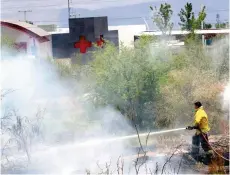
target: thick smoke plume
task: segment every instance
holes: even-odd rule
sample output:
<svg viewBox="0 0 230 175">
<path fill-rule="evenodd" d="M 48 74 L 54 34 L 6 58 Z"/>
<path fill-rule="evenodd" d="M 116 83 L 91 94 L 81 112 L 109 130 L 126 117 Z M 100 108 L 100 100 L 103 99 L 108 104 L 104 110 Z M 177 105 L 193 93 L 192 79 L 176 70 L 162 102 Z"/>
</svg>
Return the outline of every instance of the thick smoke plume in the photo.
<svg viewBox="0 0 230 175">
<path fill-rule="evenodd" d="M 79 170 L 84 172 L 87 169 L 97 168 L 97 162 L 104 163 L 110 159 L 117 160 L 121 154 L 125 154 L 126 150 L 125 145 L 123 142 L 108 145 L 103 143 L 103 138 L 105 139 L 116 135 L 132 133 L 133 130 L 128 122 L 119 113 L 109 106 L 95 109 L 84 97 L 83 89 L 81 89 L 81 82 L 76 82 L 75 86 L 71 81 L 61 78 L 56 67 L 48 61 L 31 59 L 26 56 L 23 56 L 12 59 L 5 59 L 1 61 L 1 74 L 2 94 L 9 92 L 2 97 L 2 117 L 4 126 L 1 131 L 5 130 L 2 141 L 2 148 L 7 148 L 2 153 L 7 153 L 7 159 L 13 163 L 23 164 L 28 159 L 20 153 L 14 154 L 18 146 L 23 150 L 23 147 L 28 147 L 28 153 L 30 158 L 29 173 L 39 172 L 42 173 L 46 172 L 57 173 L 64 171 L 74 171 Z M 22 119 L 21 124 L 26 133 L 31 134 L 20 137 L 13 132 L 12 128 L 18 125 L 18 118 Z M 26 139 L 23 145 L 19 143 L 22 139 Z M 3 162 L 7 160 L 5 158 L 3 155 Z M 36 128 L 38 133 L 34 134 Z M 9 169 L 12 167 L 4 167 Z M 10 138 L 13 141 L 9 142 Z M 17 140 L 15 143 L 13 139 Z"/>
</svg>

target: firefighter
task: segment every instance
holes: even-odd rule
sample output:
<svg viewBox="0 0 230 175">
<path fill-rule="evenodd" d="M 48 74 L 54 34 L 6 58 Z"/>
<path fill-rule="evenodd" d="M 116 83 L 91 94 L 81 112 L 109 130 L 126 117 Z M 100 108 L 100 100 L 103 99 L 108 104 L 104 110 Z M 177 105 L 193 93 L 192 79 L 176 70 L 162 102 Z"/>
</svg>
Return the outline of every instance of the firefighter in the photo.
<svg viewBox="0 0 230 175">
<path fill-rule="evenodd" d="M 185 128 L 189 130 L 196 129 L 196 133 L 195 134 L 192 138 L 192 149 L 191 154 L 194 159 L 197 160 L 199 159 L 199 151 L 200 143 L 206 155 L 210 156 L 212 155 L 212 151 L 210 146 L 208 142 L 208 133 L 210 130 L 208 119 L 208 117 L 200 101 L 194 103 L 195 111 L 194 121 L 194 125 L 192 126 L 187 126 L 189 127 Z"/>
</svg>

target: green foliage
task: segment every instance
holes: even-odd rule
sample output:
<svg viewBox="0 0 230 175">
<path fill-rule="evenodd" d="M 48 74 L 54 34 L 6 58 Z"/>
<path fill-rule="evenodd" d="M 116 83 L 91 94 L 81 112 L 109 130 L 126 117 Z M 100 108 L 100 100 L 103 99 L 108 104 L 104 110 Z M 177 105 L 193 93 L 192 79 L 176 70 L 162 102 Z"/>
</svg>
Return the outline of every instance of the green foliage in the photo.
<svg viewBox="0 0 230 175">
<path fill-rule="evenodd" d="M 219 74 L 223 75 L 228 76 L 228 72 L 225 72 L 226 68 L 222 67 L 227 65 L 226 62 L 228 60 L 227 55 L 217 54 L 223 52 L 228 55 L 227 50 L 223 51 L 223 43 L 221 43 L 222 46 L 216 51 L 215 56 L 200 45 L 195 42 L 193 42 L 185 48 L 186 49 L 173 57 L 171 64 L 170 69 L 167 74 L 168 76 L 168 81 L 161 85 L 161 90 L 162 98 L 159 100 L 161 101 L 157 111 L 158 116 L 162 116 L 157 119 L 156 123 L 160 123 L 162 127 L 162 121 L 169 121 L 175 125 L 174 121 L 180 121 L 180 124 L 184 123 L 190 124 L 193 118 L 192 107 L 192 102 L 196 101 L 198 100 L 202 102 L 209 115 L 212 128 L 218 132 L 219 127 L 219 123 L 224 114 L 221 108 L 221 100 L 219 99 L 219 95 L 222 89 L 220 85 L 223 79 L 219 80 Z M 217 65 L 212 59 L 212 56 L 215 61 L 219 61 L 223 59 L 221 63 Z M 164 111 L 171 118 L 167 118 L 166 115 L 161 115 Z M 162 104 L 166 104 L 164 108 L 160 108 Z M 218 69 L 215 68 L 216 65 Z M 225 79 L 224 81 L 229 81 Z"/>
<path fill-rule="evenodd" d="M 192 7 L 192 3 L 187 3 L 184 8 L 185 9 L 181 9 L 180 13 L 178 15 L 180 18 L 181 22 L 178 24 L 181 26 L 182 30 L 185 30 L 192 31 L 194 23 L 195 23 L 195 19 L 194 12 L 191 10 L 193 10 Z"/>
<path fill-rule="evenodd" d="M 171 31 L 173 27 L 173 23 L 171 22 L 170 22 L 173 12 L 170 4 L 166 3 L 165 4 L 161 4 L 160 8 L 158 10 L 156 6 L 155 9 L 151 6 L 150 5 L 150 9 L 154 12 L 153 17 L 153 21 L 163 34 L 166 34 L 167 31 Z"/>
<path fill-rule="evenodd" d="M 141 46 L 139 45 L 143 46 L 146 46 L 151 43 L 155 43 L 157 40 L 156 36 L 152 35 L 141 35 L 139 39 L 139 41 L 134 43 L 136 46 Z"/>
<path fill-rule="evenodd" d="M 96 107 L 110 105 L 122 113 L 124 117 L 135 122 L 141 129 L 154 128 L 165 128 L 188 125 L 192 123 L 193 119 L 193 101 L 201 100 L 209 115 L 210 119 L 211 127 L 218 131 L 218 121 L 222 118 L 223 114 L 219 97 L 221 90 L 218 86 L 227 79 L 222 78 L 228 76 L 228 69 L 227 65 L 228 57 L 227 49 L 223 49 L 223 45 L 227 48 L 227 42 L 217 44 L 221 46 L 216 48 L 215 53 L 212 53 L 195 40 L 191 40 L 185 47 L 181 48 L 175 52 L 170 48 L 164 47 L 152 36 L 143 35 L 135 44 L 135 48 L 130 48 L 122 45 L 118 48 L 108 42 L 103 49 L 98 48 L 93 54 L 93 61 L 86 65 L 77 65 L 67 69 L 67 74 L 72 75 L 77 82 L 84 82 L 86 92 L 90 94 L 90 99 Z M 213 60 L 221 62 L 217 64 Z M 90 116 L 94 114 L 86 114 Z M 151 44 L 156 42 L 156 45 Z"/>
<path fill-rule="evenodd" d="M 225 23 L 216 23 L 215 25 L 216 29 L 224 29 L 228 28 L 229 24 L 227 22 Z"/>
<path fill-rule="evenodd" d="M 218 85 L 220 81 L 215 71 L 213 62 L 208 53 L 198 42 L 194 41 L 189 43 L 185 48 L 180 50 L 177 54 L 172 54 L 170 49 L 160 51 L 161 55 L 151 55 L 149 45 L 144 46 L 137 43 L 135 49 L 128 48 L 121 46 L 119 54 L 114 46 L 108 46 L 103 50 L 99 50 L 100 54 L 95 53 L 95 60 L 92 64 L 98 82 L 97 87 L 102 91 L 96 91 L 102 95 L 107 104 L 111 104 L 117 107 L 127 118 L 131 119 L 136 118 L 136 122 L 142 127 L 155 127 L 164 128 L 172 126 L 190 124 L 193 119 L 193 108 L 192 103 L 197 100 L 202 101 L 210 116 L 210 120 L 213 128 L 215 123 L 217 123 L 216 118 L 224 115 L 220 111 L 220 102 L 218 96 L 220 92 Z M 163 60 L 165 54 L 168 56 L 166 61 Z M 154 53 L 158 48 L 153 49 Z M 228 72 L 221 72 L 226 75 Z M 143 44 L 143 41 L 138 42 Z"/>
<path fill-rule="evenodd" d="M 143 115 L 144 105 L 153 99 L 156 88 L 155 85 L 155 79 L 153 70 L 153 66 L 149 63 L 148 59 L 150 56 L 143 44 L 144 42 L 141 40 L 135 49 L 129 48 L 124 46 L 120 46 L 120 51 L 118 51 L 116 47 L 110 44 L 107 44 L 104 50 L 99 50 L 94 53 L 94 60 L 91 64 L 93 71 L 97 81 L 97 92 L 100 93 L 106 102 L 106 104 L 112 104 L 124 114 L 127 118 L 137 120 L 140 125 L 145 117 Z"/>
<path fill-rule="evenodd" d="M 204 29 L 211 29 L 212 28 L 212 24 L 208 23 L 204 23 Z"/>
<path fill-rule="evenodd" d="M 179 24 L 180 25 L 182 30 L 186 30 L 191 32 L 187 35 L 187 36 L 185 40 L 186 45 L 187 44 L 194 41 L 199 42 L 201 42 L 198 40 L 201 40 L 200 36 L 194 34 L 196 29 L 201 29 L 202 20 L 203 22 L 206 18 L 205 5 L 199 13 L 196 19 L 192 7 L 192 3 L 187 3 L 184 8 L 185 9 L 181 9 L 180 13 L 177 15 L 179 16 L 181 21 Z M 207 24 L 206 26 L 204 23 L 204 28 L 210 28 L 212 27 L 211 24 Z"/>
<path fill-rule="evenodd" d="M 195 29 L 201 29 L 201 22 L 205 20 L 206 16 L 205 9 L 205 5 L 199 13 L 197 18 L 196 19 L 193 11 L 192 4 L 193 3 L 187 3 L 184 8 L 185 9 L 181 9 L 180 13 L 178 15 L 180 18 L 181 22 L 178 24 L 180 25 L 182 30 L 187 30 L 193 33 Z"/>
<path fill-rule="evenodd" d="M 218 14 L 216 14 L 216 19 L 217 23 L 215 25 L 216 29 L 230 28 L 229 27 L 229 23 L 227 22 L 221 22 L 220 17 L 220 15 Z"/>
<path fill-rule="evenodd" d="M 206 8 L 204 5 L 201 11 L 200 11 L 196 20 L 195 21 L 195 29 L 201 29 L 201 25 L 202 21 L 204 21 L 206 17 L 205 7 Z"/>
</svg>

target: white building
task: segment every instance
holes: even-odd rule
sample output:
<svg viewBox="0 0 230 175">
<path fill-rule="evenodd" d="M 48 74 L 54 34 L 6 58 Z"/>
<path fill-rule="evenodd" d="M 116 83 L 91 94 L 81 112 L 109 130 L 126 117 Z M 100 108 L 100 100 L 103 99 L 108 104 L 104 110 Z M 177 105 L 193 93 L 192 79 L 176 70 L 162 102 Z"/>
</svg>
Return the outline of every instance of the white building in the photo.
<svg viewBox="0 0 230 175">
<path fill-rule="evenodd" d="M 203 43 L 206 45 L 211 45 L 212 41 L 212 39 L 216 37 L 217 35 L 228 36 L 229 36 L 230 30 L 230 29 L 205 29 L 203 30 L 196 30 L 193 32 L 197 35 L 202 35 L 203 37 Z M 189 31 L 177 30 L 173 30 L 169 33 L 168 31 L 166 34 L 166 35 L 170 35 L 170 40 L 171 38 L 169 45 L 172 46 L 179 46 L 184 45 L 184 42 L 185 36 L 189 34 L 190 33 Z M 136 35 L 135 34 L 135 38 L 139 38 L 142 35 L 146 35 L 155 36 L 160 38 L 162 36 L 162 32 L 160 31 L 143 31 Z"/>
<path fill-rule="evenodd" d="M 1 37 L 5 37 L 10 40 L 14 42 L 14 47 L 22 53 L 24 53 L 30 56 L 34 56 L 39 58 L 44 57 L 52 57 L 52 46 L 50 34 L 42 29 L 37 27 L 37 26 L 24 22 L 18 21 L 5 20 L 1 20 Z"/>
<path fill-rule="evenodd" d="M 123 46 L 128 46 L 133 47 L 134 45 L 134 36 L 137 35 L 142 32 L 146 30 L 146 25 L 121 25 L 119 26 L 108 26 L 109 30 L 118 30 L 119 42 L 119 43 L 123 43 L 125 45 Z"/>
<path fill-rule="evenodd" d="M 202 34 L 200 35 L 205 34 L 203 35 L 208 34 L 229 34 L 230 30 L 230 29 L 205 29 L 203 30 L 196 30 L 194 31 L 196 35 L 197 34 Z M 165 34 L 169 35 L 169 34 L 173 36 L 180 35 L 186 35 L 190 33 L 189 31 L 177 30 L 172 30 L 170 33 L 168 32 Z M 162 35 L 162 32 L 160 31 L 142 31 L 138 34 L 140 35 L 144 34 L 145 35 L 154 35 L 158 36 Z"/>
</svg>

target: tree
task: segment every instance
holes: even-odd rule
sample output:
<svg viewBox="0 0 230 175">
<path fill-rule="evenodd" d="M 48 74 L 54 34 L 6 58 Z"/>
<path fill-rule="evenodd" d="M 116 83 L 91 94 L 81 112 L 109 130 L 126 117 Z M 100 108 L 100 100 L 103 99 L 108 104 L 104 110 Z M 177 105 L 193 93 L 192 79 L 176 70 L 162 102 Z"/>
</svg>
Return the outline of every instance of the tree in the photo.
<svg viewBox="0 0 230 175">
<path fill-rule="evenodd" d="M 194 32 L 195 29 L 200 29 L 201 27 L 201 22 L 206 18 L 205 7 L 205 5 L 199 13 L 197 18 L 196 19 L 193 11 L 192 4 L 193 3 L 187 3 L 184 8 L 185 9 L 181 9 L 180 13 L 178 15 L 180 18 L 181 22 L 178 24 L 181 26 L 182 30 L 187 30 L 193 32 Z"/>
<path fill-rule="evenodd" d="M 204 23 L 204 29 L 211 29 L 212 28 L 212 24 L 208 23 Z"/>
<path fill-rule="evenodd" d="M 190 34 L 187 36 L 186 43 L 190 41 L 191 40 L 197 39 L 200 37 L 195 35 L 195 30 L 197 29 L 201 29 L 201 25 L 205 18 L 206 18 L 205 7 L 204 5 L 202 9 L 199 13 L 197 18 L 196 19 L 192 8 L 192 3 L 187 3 L 184 8 L 185 9 L 181 9 L 180 13 L 178 15 L 180 18 L 181 22 L 179 22 L 179 26 L 180 25 L 182 30 L 185 30 L 190 31 Z M 208 27 L 210 27 L 209 25 Z"/>
<path fill-rule="evenodd" d="M 195 21 L 194 11 L 193 13 L 192 10 L 192 3 L 187 3 L 184 7 L 184 9 L 181 9 L 180 13 L 177 15 L 180 17 L 180 21 L 182 21 L 178 24 L 181 26 L 182 30 L 187 30 L 191 31 L 193 27 L 193 25 Z"/>
<path fill-rule="evenodd" d="M 95 88 L 97 92 L 104 100 L 104 104 L 109 104 L 113 106 L 117 109 L 127 118 L 134 121 L 138 126 L 152 126 L 151 118 L 154 116 L 145 114 L 146 104 L 152 101 L 156 92 L 156 87 L 154 70 L 154 66 L 149 63 L 148 59 L 150 56 L 144 41 L 137 41 L 141 44 L 136 44 L 135 49 L 133 49 L 123 46 L 119 47 L 119 55 L 117 48 L 112 45 L 108 44 L 106 46 L 103 50 L 99 50 L 94 53 L 94 61 L 91 63 L 95 78 L 98 81 Z"/>
<path fill-rule="evenodd" d="M 206 8 L 204 5 L 202 9 L 199 13 L 197 19 L 195 19 L 195 23 L 194 27 L 196 27 L 193 29 L 201 29 L 201 25 L 204 20 L 205 20 L 206 16 L 205 8 Z"/>
<path fill-rule="evenodd" d="M 216 29 L 219 29 L 228 28 L 228 23 L 227 22 L 225 23 L 216 23 L 215 25 Z"/>
<path fill-rule="evenodd" d="M 170 22 L 173 12 L 171 8 L 171 5 L 166 3 L 165 4 L 161 4 L 160 8 L 158 10 L 156 6 L 155 5 L 155 10 L 151 5 L 150 8 L 154 13 L 153 16 L 153 21 L 160 30 L 161 31 L 163 35 L 165 35 L 167 31 L 171 31 L 173 27 L 173 23 L 171 22 Z"/>
<path fill-rule="evenodd" d="M 216 16 L 216 24 L 215 25 L 216 29 L 225 28 L 229 27 L 228 26 L 228 22 L 224 23 L 225 22 L 221 22 L 220 17 L 220 16 L 218 13 Z"/>
</svg>

